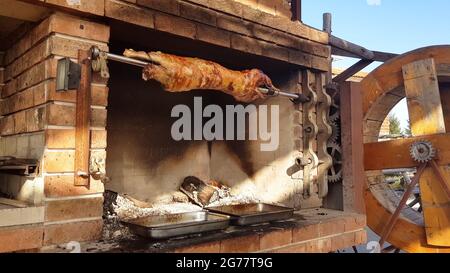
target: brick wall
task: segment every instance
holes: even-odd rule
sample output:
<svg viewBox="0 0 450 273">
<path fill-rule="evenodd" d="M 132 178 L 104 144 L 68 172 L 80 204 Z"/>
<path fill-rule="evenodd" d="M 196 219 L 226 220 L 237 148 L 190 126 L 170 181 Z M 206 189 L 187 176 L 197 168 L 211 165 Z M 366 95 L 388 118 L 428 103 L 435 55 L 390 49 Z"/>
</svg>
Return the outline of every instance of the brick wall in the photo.
<svg viewBox="0 0 450 273">
<path fill-rule="evenodd" d="M 298 22 L 291 21 L 287 1 L 283 0 L 270 1 L 266 0 L 156 0 L 80 0 L 79 5 L 72 5 L 70 1 L 56 0 L 46 0 L 44 4 L 54 9 L 70 9 L 89 14 L 93 14 L 163 32 L 168 32 L 181 37 L 192 39 L 256 55 L 261 55 L 275 60 L 324 71 L 329 70 L 330 54 L 331 49 L 328 45 L 328 35 L 324 32 Z"/>
<path fill-rule="evenodd" d="M 239 2 L 250 6 L 261 11 L 275 15 L 284 17 L 291 18 L 292 15 L 291 11 L 290 6 L 287 0 L 236 0 L 234 1 Z"/>
<path fill-rule="evenodd" d="M 78 49 L 88 49 L 93 45 L 97 45 L 103 50 L 108 50 L 109 27 L 95 22 L 59 13 L 55 13 L 40 23 L 4 53 L 4 68 L 2 72 L 5 83 L 1 89 L 0 112 L 0 155 L 39 159 L 40 163 L 39 176 L 31 183 L 24 183 L 29 186 L 25 195 L 20 182 L 12 176 L 2 176 L 0 182 L 2 189 L 16 189 L 9 192 L 18 199 L 23 199 L 35 205 L 45 205 L 44 245 L 61 243 L 69 240 L 88 240 L 100 237 L 102 225 L 102 195 L 104 188 L 102 183 L 92 178 L 90 188 L 73 186 L 74 168 L 74 147 L 76 90 L 64 92 L 56 92 L 55 83 L 57 60 L 63 57 L 69 57 L 76 61 Z M 98 159 L 104 163 L 106 156 L 106 110 L 108 90 L 105 81 L 94 77 L 92 85 L 92 121 L 91 160 Z"/>
<path fill-rule="evenodd" d="M 241 3 L 264 12 L 279 16 L 287 17 L 290 18 L 291 16 L 290 6 L 287 0 L 225 0 L 228 2 L 236 2 Z M 104 13 L 105 0 L 83 0 L 79 1 L 79 4 L 73 4 L 69 1 L 59 0 L 41 0 L 48 4 L 53 5 L 63 6 L 67 8 L 75 9 L 79 11 L 86 12 L 97 15 L 103 15 Z M 145 2 L 160 6 L 171 6 L 171 4 L 165 4 L 166 0 L 163 1 L 159 0 L 123 0 L 130 3 Z M 202 2 L 207 4 L 207 0 L 194 0 L 191 2 Z"/>
</svg>

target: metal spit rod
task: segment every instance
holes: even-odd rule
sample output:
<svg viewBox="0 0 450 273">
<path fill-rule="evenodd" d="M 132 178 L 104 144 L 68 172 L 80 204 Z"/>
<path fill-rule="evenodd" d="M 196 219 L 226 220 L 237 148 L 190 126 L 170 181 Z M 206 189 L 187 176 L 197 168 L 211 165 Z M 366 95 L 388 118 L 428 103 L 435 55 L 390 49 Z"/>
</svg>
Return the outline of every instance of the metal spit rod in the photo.
<svg viewBox="0 0 450 273">
<path fill-rule="evenodd" d="M 97 59 L 101 53 L 106 54 L 108 60 L 119 62 L 140 67 L 146 67 L 151 63 L 143 61 L 122 56 L 106 52 L 102 52 L 98 47 L 94 47 L 92 51 L 92 55 L 93 59 Z M 268 88 L 263 88 L 258 88 L 261 93 L 270 96 L 280 96 L 293 99 L 293 100 L 297 100 L 302 103 L 310 101 L 308 100 L 310 99 L 302 95 L 291 93 L 284 92 L 277 90 L 272 90 Z"/>
</svg>

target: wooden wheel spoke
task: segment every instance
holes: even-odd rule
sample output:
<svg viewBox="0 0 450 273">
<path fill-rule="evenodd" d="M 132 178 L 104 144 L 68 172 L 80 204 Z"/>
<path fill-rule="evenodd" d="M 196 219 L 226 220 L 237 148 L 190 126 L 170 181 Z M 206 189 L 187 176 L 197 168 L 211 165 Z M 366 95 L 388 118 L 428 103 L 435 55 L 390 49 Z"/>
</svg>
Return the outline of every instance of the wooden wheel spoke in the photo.
<svg viewBox="0 0 450 273">
<path fill-rule="evenodd" d="M 372 143 L 368 143 L 364 145 L 364 152 L 365 156 L 364 161 L 365 168 L 367 171 L 372 170 L 394 169 L 401 168 L 408 168 L 417 167 L 419 164 L 412 159 L 410 153 L 410 146 L 415 142 L 422 140 L 429 140 L 439 152 L 438 164 L 443 165 L 450 164 L 450 151 L 449 147 L 450 141 L 450 134 L 439 134 L 437 135 L 414 137 L 406 139 L 399 139 L 388 141 Z"/>
</svg>

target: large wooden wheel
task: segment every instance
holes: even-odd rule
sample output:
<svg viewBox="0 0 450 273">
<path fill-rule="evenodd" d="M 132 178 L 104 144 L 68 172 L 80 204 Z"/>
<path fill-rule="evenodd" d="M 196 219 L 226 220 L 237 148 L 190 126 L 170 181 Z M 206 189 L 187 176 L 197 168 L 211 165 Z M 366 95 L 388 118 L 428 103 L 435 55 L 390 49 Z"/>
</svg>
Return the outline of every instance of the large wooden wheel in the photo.
<svg viewBox="0 0 450 273">
<path fill-rule="evenodd" d="M 416 50 L 397 57 L 387 62 L 371 73 L 362 81 L 364 124 L 364 149 L 365 157 L 364 161 L 367 179 L 367 186 L 365 192 L 368 226 L 377 234 L 381 235 L 390 219 L 398 204 L 399 198 L 384 182 L 382 170 L 402 168 L 417 168 L 420 163 L 414 161 L 410 154 L 410 146 L 418 140 L 429 140 L 437 150 L 437 156 L 436 161 L 441 174 L 445 180 L 446 186 L 450 188 L 450 50 L 450 46 L 434 46 Z M 424 172 L 419 181 L 422 207 L 422 212 L 414 210 L 408 207 L 403 210 L 392 231 L 386 240 L 396 247 L 408 252 L 450 252 L 450 197 L 446 194 L 444 186 L 436 173 L 436 169 L 428 167 Z M 381 125 L 393 107 L 405 97 L 407 97 L 413 137 L 411 138 L 380 142 L 378 140 Z"/>
</svg>

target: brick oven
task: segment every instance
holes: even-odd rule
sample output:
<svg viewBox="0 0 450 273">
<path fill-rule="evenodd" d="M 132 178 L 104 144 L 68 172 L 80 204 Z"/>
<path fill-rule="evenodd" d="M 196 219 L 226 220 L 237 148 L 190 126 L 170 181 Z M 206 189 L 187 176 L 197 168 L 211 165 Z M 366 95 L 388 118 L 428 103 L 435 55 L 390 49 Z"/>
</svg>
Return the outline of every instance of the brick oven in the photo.
<svg viewBox="0 0 450 273">
<path fill-rule="evenodd" d="M 226 1 L 196 0 L 145 0 L 9 1 L 12 7 L 34 11 L 15 18 L 1 7 L 0 20 L 8 20 L 9 29 L 2 29 L 0 56 L 0 160 L 0 252 L 33 250 L 51 251 L 72 241 L 81 242 L 84 248 L 113 251 L 184 252 L 329 252 L 365 242 L 365 217 L 358 208 L 357 187 L 349 183 L 340 188 L 332 185 L 325 195 L 319 185 L 313 182 L 307 196 L 303 169 L 292 170 L 299 158 L 303 158 L 307 144 L 320 157 L 324 131 L 320 129 L 305 145 L 305 123 L 319 120 L 316 109 L 305 115 L 304 106 L 280 97 L 259 101 L 255 105 L 279 106 L 280 112 L 278 149 L 270 152 L 260 151 L 261 141 L 208 141 L 204 140 L 176 141 L 171 138 L 172 108 L 183 103 L 193 109 L 195 98 L 201 98 L 203 105 L 215 104 L 223 108 L 237 104 L 231 96 L 207 91 L 198 91 L 176 94 L 166 93 L 156 81 L 143 82 L 140 69 L 125 64 L 108 61 L 109 79 L 102 78 L 99 73 L 93 73 L 90 82 L 89 124 L 90 144 L 87 148 L 90 175 L 85 185 L 76 184 L 80 174 L 75 169 L 80 159 L 78 106 L 80 96 L 78 90 L 57 91 L 56 84 L 58 61 L 66 57 L 77 63 L 80 54 L 94 46 L 103 51 L 121 55 L 124 49 L 131 48 L 207 59 L 237 70 L 256 68 L 263 70 L 282 91 L 300 94 L 312 90 L 318 92 L 324 89 L 331 66 L 331 50 L 328 44 L 328 34 L 293 20 L 289 1 L 236 0 Z M 122 239 L 119 243 L 103 244 L 98 242 L 104 235 L 104 192 L 115 192 L 152 204 L 171 199 L 186 176 L 195 176 L 204 180 L 214 179 L 226 183 L 235 193 L 250 192 L 260 200 L 296 208 L 296 216 L 291 221 L 258 227 L 248 227 L 223 233 L 165 243 L 162 249 L 141 238 Z M 326 175 L 319 164 L 307 171 L 314 182 Z"/>
</svg>

